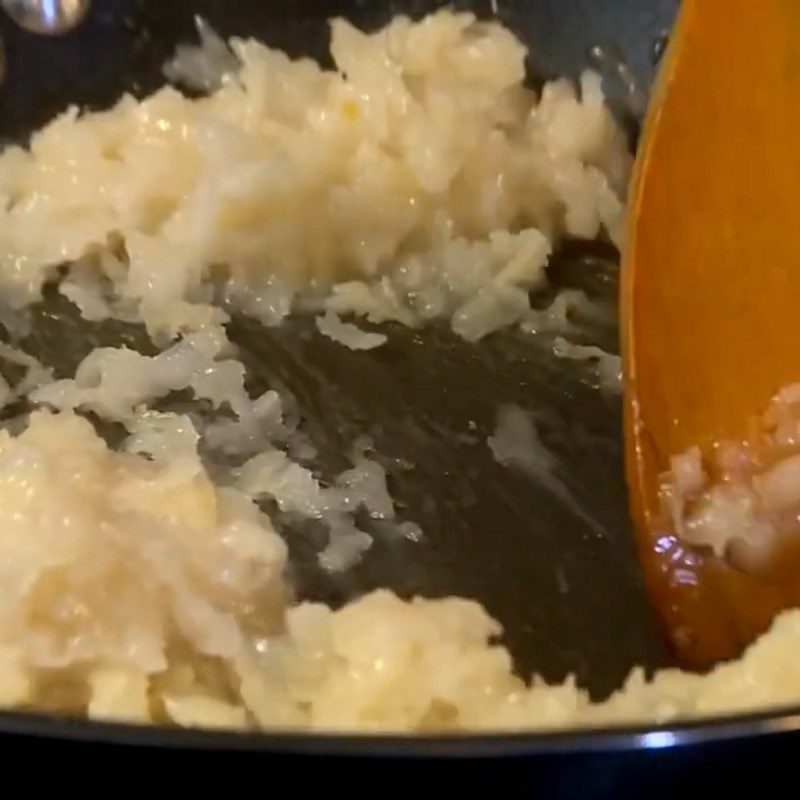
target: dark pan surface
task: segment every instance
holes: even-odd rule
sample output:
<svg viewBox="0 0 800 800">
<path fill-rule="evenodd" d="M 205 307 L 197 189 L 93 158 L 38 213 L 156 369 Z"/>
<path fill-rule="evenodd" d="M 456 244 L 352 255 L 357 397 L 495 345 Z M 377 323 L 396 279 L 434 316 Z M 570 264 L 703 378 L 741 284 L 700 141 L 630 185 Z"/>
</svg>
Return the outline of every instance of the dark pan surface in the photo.
<svg viewBox="0 0 800 800">
<path fill-rule="evenodd" d="M 462 595 L 478 599 L 505 625 L 506 640 L 521 674 L 539 673 L 554 681 L 572 673 L 598 697 L 615 689 L 634 663 L 654 667 L 669 663 L 647 603 L 632 549 L 621 468 L 619 402 L 592 388 L 590 372 L 553 358 L 548 339 L 534 340 L 514 331 L 497 334 L 474 347 L 439 326 L 416 332 L 388 325 L 389 345 L 372 352 L 354 353 L 321 337 L 307 320 L 296 320 L 271 331 L 237 319 L 229 334 L 241 346 L 254 388 L 284 387 L 297 399 L 325 472 L 336 472 L 355 437 L 367 432 L 384 458 L 414 466 L 392 470 L 391 487 L 404 518 L 420 523 L 426 535 L 421 543 L 379 537 L 361 566 L 335 579 L 317 568 L 315 531 L 286 524 L 299 596 L 339 604 L 372 588 L 386 585 L 404 595 Z M 196 0 L 172 3 L 138 0 L 98 1 L 86 26 L 60 41 L 20 34 L 0 15 L 0 33 L 6 41 L 9 75 L 0 92 L 0 138 L 18 141 L 69 103 L 105 107 L 125 89 L 141 94 L 162 84 L 161 65 L 177 43 L 193 39 L 192 14 L 201 13 L 224 34 L 255 35 L 294 54 L 324 55 L 328 16 L 342 14 L 369 28 L 386 21 L 392 12 L 424 13 L 438 4 L 416 0 L 389 4 L 360 0 L 331 0 L 286 4 L 232 0 Z M 652 77 L 652 48 L 674 15 L 674 0 L 498 0 L 498 16 L 532 45 L 531 78 L 560 73 L 576 74 L 587 65 L 586 51 L 592 44 L 617 45 L 643 87 Z M 536 416 L 545 442 L 558 457 L 558 473 L 576 499 L 580 513 L 534 481 L 497 465 L 486 445 L 500 402 L 523 406 Z M 98 343 L 146 345 L 141 330 L 123 326 L 91 326 L 78 319 L 67 303 L 51 298 L 34 311 L 34 332 L 25 345 L 62 371 L 71 371 L 79 358 Z M 571 242 L 556 255 L 548 270 L 555 285 L 581 287 L 598 302 L 613 306 L 616 296 L 616 254 L 606 245 Z M 616 349 L 614 323 L 586 325 L 581 340 Z M 624 111 L 625 95 L 612 81 L 608 87 Z M 489 4 L 456 3 L 488 15 Z M 53 735 L 69 733 L 75 726 L 54 723 Z M 647 744 L 640 734 L 630 735 L 625 746 Z M 157 734 L 177 740 L 183 734 Z"/>
</svg>

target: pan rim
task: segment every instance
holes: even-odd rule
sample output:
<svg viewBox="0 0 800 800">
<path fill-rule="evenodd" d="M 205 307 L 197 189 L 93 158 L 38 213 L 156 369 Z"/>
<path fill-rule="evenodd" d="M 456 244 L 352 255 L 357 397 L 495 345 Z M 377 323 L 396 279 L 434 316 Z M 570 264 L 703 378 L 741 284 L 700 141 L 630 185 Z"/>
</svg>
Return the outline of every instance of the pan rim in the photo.
<svg viewBox="0 0 800 800">
<path fill-rule="evenodd" d="M 139 749 L 189 750 L 210 753 L 259 753 L 278 756 L 370 757 L 400 759 L 483 758 L 607 754 L 680 748 L 691 745 L 711 745 L 752 738 L 800 732 L 800 705 L 739 715 L 709 717 L 660 725 L 625 725 L 552 731 L 488 731 L 423 735 L 394 733 L 322 732 L 287 729 L 253 732 L 177 728 L 86 720 L 17 711 L 0 711 L 0 736 L 17 736 L 39 741 L 52 740 L 79 745 L 107 745 Z"/>
</svg>

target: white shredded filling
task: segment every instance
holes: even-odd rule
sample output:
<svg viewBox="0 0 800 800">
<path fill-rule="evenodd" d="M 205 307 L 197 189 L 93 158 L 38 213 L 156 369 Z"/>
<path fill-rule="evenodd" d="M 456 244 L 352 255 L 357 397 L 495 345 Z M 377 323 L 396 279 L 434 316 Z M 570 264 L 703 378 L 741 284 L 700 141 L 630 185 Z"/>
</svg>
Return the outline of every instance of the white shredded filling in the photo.
<svg viewBox="0 0 800 800">
<path fill-rule="evenodd" d="M 332 340 L 340 343 L 353 350 L 367 350 L 376 348 L 386 343 L 387 339 L 386 335 L 380 333 L 368 332 L 363 331 L 353 324 L 344 322 L 334 313 L 328 310 L 325 314 L 317 317 L 316 324 L 319 331 Z"/>
<path fill-rule="evenodd" d="M 487 443 L 495 459 L 501 464 L 519 469 L 542 486 L 552 495 L 565 504 L 599 536 L 605 535 L 605 530 L 601 524 L 584 510 L 581 504 L 568 485 L 559 474 L 557 459 L 543 443 L 536 427 L 534 418 L 524 409 L 513 404 L 503 404 L 497 410 L 497 426 L 494 434 L 488 438 Z"/>
<path fill-rule="evenodd" d="M 622 360 L 619 355 L 611 354 L 596 346 L 579 345 L 570 342 L 561 336 L 556 336 L 553 345 L 553 352 L 557 357 L 590 362 L 594 371 L 598 387 L 618 394 L 622 389 Z"/>
<path fill-rule="evenodd" d="M 25 396 L 33 390 L 51 381 L 52 377 L 51 371 L 43 366 L 39 361 L 23 351 L 4 342 L 0 342 L 0 363 L 5 362 L 25 368 L 25 373 L 12 389 L 4 377 L 0 374 L 0 409 L 14 400 Z"/>
<path fill-rule="evenodd" d="M 666 514 L 679 537 L 688 544 L 711 550 L 716 556 L 727 558 L 742 570 L 756 570 L 768 563 L 777 549 L 800 532 L 800 383 L 782 388 L 772 399 L 768 409 L 759 421 L 757 432 L 751 441 L 718 443 L 705 463 L 699 447 L 694 447 L 671 459 L 671 470 L 662 476 L 661 494 Z"/>
<path fill-rule="evenodd" d="M 405 600 L 378 590 L 335 611 L 319 604 L 293 604 L 285 576 L 287 549 L 266 509 L 324 523 L 330 538 L 318 557 L 325 571 L 347 570 L 368 552 L 373 540 L 356 522 L 365 515 L 415 542 L 425 537 L 416 522 L 398 519 L 385 474 L 363 440 L 355 443 L 348 468 L 326 484 L 306 464 L 315 451 L 275 390 L 249 397 L 243 368 L 222 327 L 232 309 L 274 325 L 299 306 L 315 310 L 321 332 L 357 350 L 380 346 L 385 338 L 342 322 L 340 314 L 417 326 L 441 318 L 471 342 L 511 323 L 531 332 L 568 333 L 581 293 L 563 292 L 545 311 L 531 309 L 528 292 L 543 285 L 545 260 L 564 235 L 618 237 L 629 161 L 623 137 L 604 104 L 598 76 L 586 73 L 578 90 L 567 80 L 549 82 L 539 97 L 523 86 L 525 50 L 510 31 L 446 10 L 415 23 L 401 16 L 380 32 L 365 35 L 343 20 L 332 22 L 333 71 L 241 38 L 226 43 L 201 22 L 202 47 L 182 47 L 166 70 L 171 79 L 210 93 L 195 101 L 168 87 L 140 102 L 127 96 L 106 113 L 70 110 L 33 136 L 29 150 L 10 146 L 0 157 L 0 313 L 9 326 L 65 264 L 60 290 L 90 320 L 142 320 L 163 348 L 152 358 L 123 348 L 100 348 L 87 355 L 72 378 L 56 380 L 34 358 L 1 344 L 0 359 L 25 370 L 18 383 L 0 382 L 0 405 L 25 396 L 37 410 L 0 433 L 0 705 L 118 720 L 223 728 L 421 731 L 539 728 L 675 719 L 800 701 L 800 612 L 787 612 L 741 659 L 701 677 L 666 669 L 648 683 L 639 670 L 605 703 L 594 703 L 569 680 L 557 687 L 515 677 L 509 653 L 496 642 L 502 629 L 477 603 L 459 598 Z M 575 502 L 528 414 L 505 406 L 490 444 L 497 460 L 526 472 L 566 502 Z M 158 412 L 155 402 L 186 389 L 216 416 Z M 121 449 L 111 450 L 81 413 L 120 423 L 128 433 Z M 785 470 L 765 475 L 758 491 L 782 509 L 792 483 Z M 675 471 L 687 493 L 706 490 L 696 464 L 686 461 Z M 602 354 L 560 343 L 563 356 L 598 359 L 600 377 L 614 377 Z M 222 457 L 212 479 L 199 452 Z M 703 534 L 714 547 L 712 523 Z M 787 421 L 780 436 L 796 435 Z"/>
<path fill-rule="evenodd" d="M 567 79 L 549 83 L 539 95 L 523 86 L 525 47 L 499 24 L 477 22 L 473 15 L 442 11 L 416 23 L 399 16 L 380 32 L 364 34 L 342 19 L 332 21 L 331 53 L 337 68 L 325 71 L 309 59 L 294 60 L 256 41 L 234 38 L 226 43 L 200 22 L 201 47 L 183 46 L 166 71 L 174 79 L 211 92 L 193 100 L 168 86 L 140 102 L 127 95 L 109 111 L 84 113 L 72 108 L 32 137 L 30 148 L 8 147 L 0 157 L 0 290 L 6 303 L 18 307 L 33 301 L 59 264 L 72 264 L 61 289 L 90 318 L 143 318 L 151 332 L 171 335 L 225 320 L 220 302 L 274 325 L 291 311 L 297 298 L 310 290 L 326 310 L 418 325 L 432 319 L 449 318 L 456 331 L 471 341 L 529 316 L 528 291 L 545 283 L 543 268 L 552 247 L 564 236 L 619 235 L 629 158 L 625 139 L 605 105 L 598 75 L 585 73 L 577 90 Z"/>
</svg>

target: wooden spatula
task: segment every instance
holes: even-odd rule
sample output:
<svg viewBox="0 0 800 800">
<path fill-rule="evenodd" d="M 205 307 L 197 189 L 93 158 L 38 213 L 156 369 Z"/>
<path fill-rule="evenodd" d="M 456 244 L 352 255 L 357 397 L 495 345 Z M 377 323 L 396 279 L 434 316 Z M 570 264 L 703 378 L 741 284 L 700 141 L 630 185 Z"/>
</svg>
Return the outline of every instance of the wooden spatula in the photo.
<svg viewBox="0 0 800 800">
<path fill-rule="evenodd" d="M 631 195 L 628 242 L 622 277 L 623 348 L 626 361 L 626 450 L 632 510 L 647 583 L 682 662 L 697 667 L 737 654 L 781 608 L 800 603 L 800 548 L 777 555 L 771 568 L 757 576 L 741 573 L 714 556 L 682 546 L 663 522 L 656 478 L 670 457 L 697 443 L 708 448 L 714 441 L 745 438 L 748 422 L 765 410 L 774 391 L 800 377 L 800 1 L 791 0 L 684 0 L 649 110 Z"/>
</svg>

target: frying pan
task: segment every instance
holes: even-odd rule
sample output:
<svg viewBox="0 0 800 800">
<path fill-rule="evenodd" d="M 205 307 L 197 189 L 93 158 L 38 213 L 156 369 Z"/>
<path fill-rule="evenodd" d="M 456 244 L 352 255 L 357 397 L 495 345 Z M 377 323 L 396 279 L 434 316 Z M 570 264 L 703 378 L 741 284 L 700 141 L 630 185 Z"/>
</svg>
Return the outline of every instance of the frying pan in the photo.
<svg viewBox="0 0 800 800">
<path fill-rule="evenodd" d="M 477 598 L 504 627 L 504 640 L 521 675 L 561 680 L 570 673 L 599 700 L 618 687 L 634 664 L 653 669 L 671 664 L 644 593 L 633 550 L 621 464 L 620 402 L 593 386 L 590 371 L 555 359 L 549 342 L 506 330 L 472 346 L 438 325 L 417 333 L 391 324 L 387 346 L 357 354 L 318 335 L 307 320 L 294 320 L 269 331 L 240 318 L 231 324 L 228 336 L 241 347 L 253 389 L 277 386 L 295 397 L 320 456 L 320 469 L 335 473 L 355 436 L 368 432 L 389 465 L 392 493 L 400 508 L 426 532 L 422 542 L 379 539 L 359 566 L 335 578 L 317 567 L 318 531 L 285 526 L 298 596 L 337 605 L 381 585 L 404 595 L 463 596 Z M 790 750 L 800 718 L 791 713 L 652 729 L 436 738 L 204 733 L 77 722 L 0 713 L 0 737 L 4 747 L 58 748 L 58 752 L 167 748 L 189 752 L 258 754 L 274 769 L 313 756 L 330 767 L 364 755 L 392 760 L 474 755 L 504 760 L 503 778 L 597 794 L 627 786 L 662 785 L 674 772 L 728 763 L 743 747 L 751 764 L 770 764 Z M 291 4 L 246 0 L 96 0 L 88 18 L 76 32 L 54 39 L 24 34 L 0 14 L 0 30 L 7 56 L 7 76 L 0 90 L 0 141 L 20 141 L 69 104 L 106 108 L 125 90 L 141 96 L 163 84 L 162 66 L 179 42 L 194 40 L 193 14 L 202 14 L 221 34 L 253 35 L 292 54 L 327 60 L 327 18 L 342 14 L 366 29 L 377 27 L 399 12 L 419 16 L 441 4 L 427 0 L 306 0 Z M 676 0 L 478 0 L 454 5 L 500 19 L 530 46 L 529 80 L 534 84 L 551 75 L 578 75 L 600 51 L 610 102 L 634 141 L 641 99 L 652 79 L 659 44 L 675 15 Z M 66 376 L 93 346 L 126 344 L 146 351 L 148 340 L 136 325 L 85 323 L 54 293 L 34 308 L 32 333 L 22 345 Z M 617 253 L 609 243 L 569 241 L 553 258 L 547 270 L 554 288 L 578 287 L 610 313 L 583 325 L 580 339 L 616 352 L 615 310 Z M 545 443 L 558 460 L 558 474 L 574 500 L 568 504 L 544 487 L 495 463 L 486 445 L 500 403 L 514 403 L 535 412 Z M 619 55 L 636 83 L 620 80 Z M 391 464 L 413 464 L 414 469 L 391 469 Z"/>
</svg>

